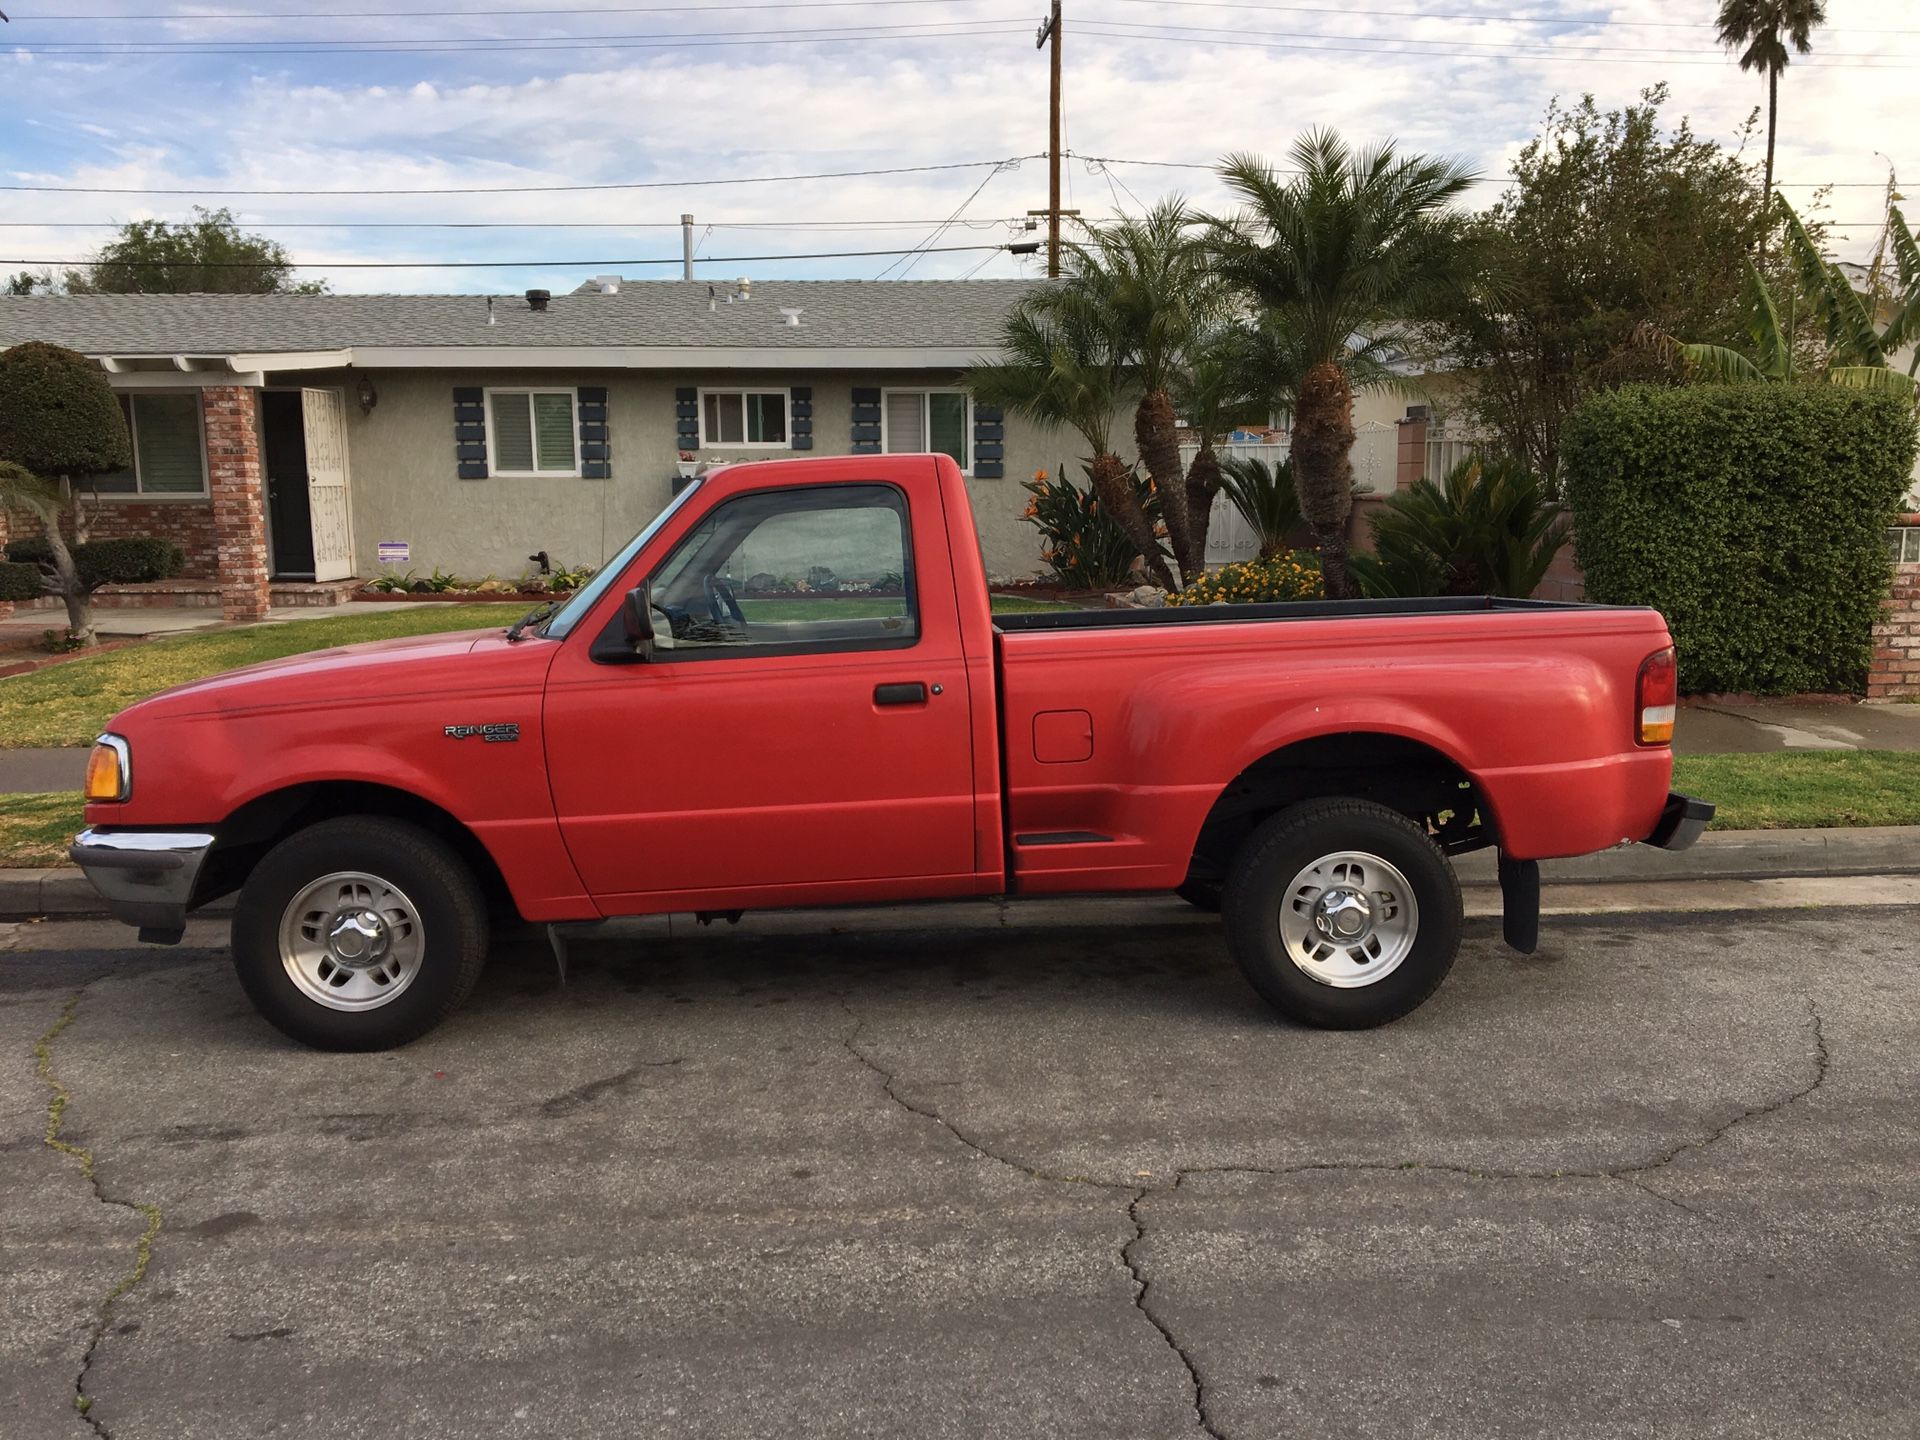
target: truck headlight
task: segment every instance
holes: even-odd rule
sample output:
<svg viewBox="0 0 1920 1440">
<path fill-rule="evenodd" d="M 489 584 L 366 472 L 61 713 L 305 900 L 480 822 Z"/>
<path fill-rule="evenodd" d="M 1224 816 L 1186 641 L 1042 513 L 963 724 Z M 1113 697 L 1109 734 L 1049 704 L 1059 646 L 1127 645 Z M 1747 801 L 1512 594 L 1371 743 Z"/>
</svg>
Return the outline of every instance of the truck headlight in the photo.
<svg viewBox="0 0 1920 1440">
<path fill-rule="evenodd" d="M 89 756 L 84 787 L 84 799 L 89 803 L 125 801 L 131 789 L 130 753 L 127 740 L 109 732 L 98 737 Z"/>
</svg>

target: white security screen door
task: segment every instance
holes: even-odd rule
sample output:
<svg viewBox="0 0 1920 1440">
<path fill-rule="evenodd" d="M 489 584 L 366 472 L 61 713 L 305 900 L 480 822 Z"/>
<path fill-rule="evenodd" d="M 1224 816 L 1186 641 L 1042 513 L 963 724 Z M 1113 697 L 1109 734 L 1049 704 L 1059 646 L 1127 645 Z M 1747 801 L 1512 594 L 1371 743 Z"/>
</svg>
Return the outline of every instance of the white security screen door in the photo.
<svg viewBox="0 0 1920 1440">
<path fill-rule="evenodd" d="M 304 389 L 302 405 L 315 581 L 347 579 L 353 572 L 343 400 L 340 391 L 325 389 Z"/>
</svg>

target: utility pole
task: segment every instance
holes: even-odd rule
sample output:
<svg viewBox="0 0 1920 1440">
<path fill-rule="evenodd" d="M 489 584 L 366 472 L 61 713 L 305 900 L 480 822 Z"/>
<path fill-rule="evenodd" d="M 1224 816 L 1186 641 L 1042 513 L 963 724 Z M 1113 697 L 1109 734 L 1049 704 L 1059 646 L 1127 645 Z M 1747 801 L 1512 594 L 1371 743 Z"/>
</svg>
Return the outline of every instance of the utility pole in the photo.
<svg viewBox="0 0 1920 1440">
<path fill-rule="evenodd" d="M 1052 0 L 1051 16 L 1039 27 L 1036 49 L 1051 43 L 1050 66 L 1049 197 L 1048 206 L 1048 278 L 1058 278 L 1060 271 L 1059 261 L 1061 208 L 1062 54 L 1061 48 L 1062 0 Z"/>
<path fill-rule="evenodd" d="M 683 235 L 683 279 L 691 282 L 694 278 L 694 254 L 695 250 L 694 231 L 694 216 L 689 213 L 683 213 L 680 218 Z"/>
</svg>

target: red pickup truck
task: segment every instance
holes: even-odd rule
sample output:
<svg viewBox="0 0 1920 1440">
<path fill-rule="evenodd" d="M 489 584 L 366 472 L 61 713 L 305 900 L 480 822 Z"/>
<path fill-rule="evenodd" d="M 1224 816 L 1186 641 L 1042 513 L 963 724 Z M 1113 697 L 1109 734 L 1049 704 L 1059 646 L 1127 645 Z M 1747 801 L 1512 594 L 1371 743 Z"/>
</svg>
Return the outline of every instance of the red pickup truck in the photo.
<svg viewBox="0 0 1920 1440">
<path fill-rule="evenodd" d="M 1433 992 L 1453 963 L 1463 910 L 1449 855 L 1497 844 L 1509 942 L 1531 949 L 1538 920 L 1538 860 L 1640 841 L 1680 849 L 1697 837 L 1712 807 L 1669 792 L 1676 677 L 1669 632 L 1653 610 L 1474 598 L 993 615 L 963 476 L 944 456 L 869 456 L 736 465 L 697 480 L 569 601 L 511 628 L 357 645 L 263 664 L 172 689 L 119 714 L 91 756 L 86 823 L 71 852 L 118 915 L 149 941 L 177 942 L 190 909 L 237 888 L 231 947 L 241 983 L 266 1018 L 292 1037 L 329 1049 L 387 1048 L 422 1035 L 463 1001 L 487 955 L 490 914 L 557 926 L 621 916 L 1011 895 L 1168 890 L 1223 914 L 1229 947 L 1251 982 L 1281 1013 L 1319 1027 L 1373 1026 L 1407 1013 Z"/>
</svg>

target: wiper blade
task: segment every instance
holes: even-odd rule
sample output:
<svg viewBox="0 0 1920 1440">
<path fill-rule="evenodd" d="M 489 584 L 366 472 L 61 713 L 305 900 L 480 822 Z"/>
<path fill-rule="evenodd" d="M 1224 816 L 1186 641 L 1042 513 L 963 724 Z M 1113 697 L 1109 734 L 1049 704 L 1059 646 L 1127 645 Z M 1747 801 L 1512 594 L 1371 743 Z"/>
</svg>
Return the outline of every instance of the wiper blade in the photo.
<svg viewBox="0 0 1920 1440">
<path fill-rule="evenodd" d="M 520 641 L 523 632 L 530 626 L 541 622 L 548 618 L 560 608 L 562 601 L 554 600 L 545 603 L 524 615 L 506 630 L 506 639 L 510 642 Z"/>
</svg>

